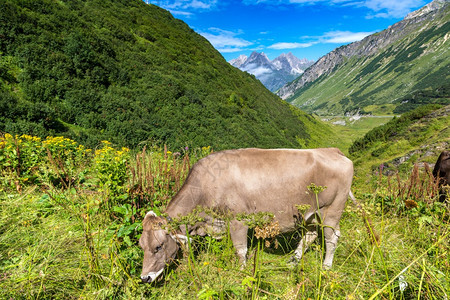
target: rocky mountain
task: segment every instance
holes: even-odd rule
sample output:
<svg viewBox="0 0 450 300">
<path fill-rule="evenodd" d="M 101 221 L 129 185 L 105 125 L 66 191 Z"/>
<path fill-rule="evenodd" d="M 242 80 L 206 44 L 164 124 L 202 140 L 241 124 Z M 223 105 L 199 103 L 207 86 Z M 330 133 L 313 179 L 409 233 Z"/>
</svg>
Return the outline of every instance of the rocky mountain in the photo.
<svg viewBox="0 0 450 300">
<path fill-rule="evenodd" d="M 242 55 L 235 59 L 229 61 L 230 64 L 242 70 L 254 75 L 258 79 L 271 91 L 275 91 L 288 82 L 292 81 L 304 72 L 313 62 L 306 59 L 299 59 L 291 53 L 285 54 L 284 53 L 271 61 L 269 59 L 264 53 L 253 52 L 249 57 Z"/>
<path fill-rule="evenodd" d="M 450 33 L 450 12 L 449 0 L 436 0 L 420 9 L 411 13 L 403 20 L 378 33 L 369 36 L 360 41 L 339 47 L 321 58 L 298 78 L 279 89 L 277 93 L 280 97 L 307 111 L 322 114 L 335 114 L 352 113 L 359 111 L 366 113 L 390 113 L 400 104 L 402 99 L 413 93 L 420 91 L 437 90 L 448 92 L 450 79 Z M 448 94 L 443 95 L 444 101 L 448 101 Z"/>
</svg>

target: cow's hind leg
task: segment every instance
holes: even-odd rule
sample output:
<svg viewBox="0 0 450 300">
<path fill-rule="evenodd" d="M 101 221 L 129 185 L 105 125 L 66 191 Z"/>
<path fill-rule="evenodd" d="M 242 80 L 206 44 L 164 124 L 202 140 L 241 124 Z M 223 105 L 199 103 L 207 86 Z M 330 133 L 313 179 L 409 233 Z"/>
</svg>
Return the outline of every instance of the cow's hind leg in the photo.
<svg viewBox="0 0 450 300">
<path fill-rule="evenodd" d="M 236 220 L 232 220 L 230 225 L 230 236 L 237 253 L 237 255 L 242 266 L 245 266 L 246 262 L 247 248 L 247 242 L 248 226 L 245 225 L 241 222 Z"/>
<path fill-rule="evenodd" d="M 303 236 L 297 248 L 294 252 L 294 254 L 291 260 L 291 262 L 295 263 L 301 260 L 302 257 L 304 253 L 312 242 L 317 238 L 318 234 L 314 225 L 314 227 L 308 229 L 304 235 Z"/>
<path fill-rule="evenodd" d="M 327 270 L 331 268 L 332 266 L 334 255 L 340 235 L 341 235 L 340 231 L 339 222 L 345 207 L 345 203 L 348 197 L 349 193 L 349 189 L 345 190 L 343 189 L 335 198 L 335 199 L 331 205 L 323 211 L 323 223 L 321 227 L 322 233 L 324 237 L 325 241 L 325 257 L 323 263 L 323 269 Z"/>
<path fill-rule="evenodd" d="M 323 262 L 323 269 L 327 270 L 331 268 L 332 266 L 334 254 L 340 234 L 339 226 L 338 224 L 335 228 L 328 226 L 324 226 L 324 230 L 323 228 L 325 239 L 326 249 L 325 258 Z"/>
</svg>

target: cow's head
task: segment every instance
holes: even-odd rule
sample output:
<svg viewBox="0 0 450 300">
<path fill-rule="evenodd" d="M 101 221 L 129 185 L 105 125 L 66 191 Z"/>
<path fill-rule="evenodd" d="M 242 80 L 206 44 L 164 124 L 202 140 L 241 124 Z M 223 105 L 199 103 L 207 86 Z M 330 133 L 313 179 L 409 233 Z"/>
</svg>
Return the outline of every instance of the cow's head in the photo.
<svg viewBox="0 0 450 300">
<path fill-rule="evenodd" d="M 164 267 L 174 259 L 179 249 L 177 242 L 177 237 L 172 235 L 165 229 L 162 227 L 168 222 L 165 218 L 157 216 L 154 212 L 150 211 L 145 217 L 143 221 L 143 232 L 139 241 L 140 246 L 144 251 L 144 258 L 141 278 L 143 282 L 151 283 L 164 271 Z"/>
</svg>

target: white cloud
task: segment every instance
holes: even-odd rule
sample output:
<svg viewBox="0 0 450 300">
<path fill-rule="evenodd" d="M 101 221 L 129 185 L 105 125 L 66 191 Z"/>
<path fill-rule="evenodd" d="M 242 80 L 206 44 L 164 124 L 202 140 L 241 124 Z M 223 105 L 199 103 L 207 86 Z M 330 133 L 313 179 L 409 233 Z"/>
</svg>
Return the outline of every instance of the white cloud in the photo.
<svg viewBox="0 0 450 300">
<path fill-rule="evenodd" d="M 345 44 L 361 40 L 365 37 L 375 32 L 361 32 L 339 31 L 332 31 L 326 33 L 321 36 L 312 37 L 308 36 L 303 37 L 303 39 L 308 39 L 313 41 L 300 43 L 296 42 L 282 42 L 273 44 L 267 47 L 268 48 L 278 50 L 305 48 L 321 43 L 322 44 L 326 43 L 339 44 Z"/>
<path fill-rule="evenodd" d="M 217 3 L 217 1 L 206 1 L 204 2 L 196 0 L 192 0 L 187 6 L 187 8 L 200 9 L 204 9 L 208 10 L 216 7 Z"/>
<path fill-rule="evenodd" d="M 232 47 L 228 47 L 226 48 L 217 48 L 215 49 L 222 53 L 229 53 L 242 52 L 248 50 L 244 48 Z"/>
<path fill-rule="evenodd" d="M 279 42 L 281 43 L 276 43 L 272 45 L 268 46 L 268 48 L 273 49 L 279 50 L 288 49 L 292 49 L 305 48 L 315 45 L 313 44 L 317 44 L 317 42 L 299 43 L 294 42 L 290 43 L 286 42 Z"/>
<path fill-rule="evenodd" d="M 322 0 L 289 0 L 289 3 L 294 3 L 301 4 L 312 5 L 319 2 L 325 2 Z M 325 1 L 328 2 L 334 2 L 332 1 Z"/>
<path fill-rule="evenodd" d="M 190 17 L 194 14 L 186 11 L 184 11 L 170 10 L 170 12 L 174 15 L 181 16 Z"/>
<path fill-rule="evenodd" d="M 321 43 L 329 43 L 344 44 L 353 42 L 361 40 L 365 37 L 374 33 L 375 32 L 361 32 L 339 31 L 332 31 L 326 33 L 321 37 L 319 39 Z"/>
<path fill-rule="evenodd" d="M 287 5 L 300 5 L 304 6 L 320 4 L 334 6 L 344 6 L 363 7 L 367 8 L 370 12 L 367 16 L 369 18 L 402 18 L 412 11 L 426 4 L 427 1 L 423 0 L 244 0 L 243 3 L 247 5 L 253 5 L 264 4 L 273 6 L 282 4 Z"/>
<path fill-rule="evenodd" d="M 145 1 L 145 2 L 154 4 L 170 11 L 174 15 L 178 15 L 182 16 L 189 17 L 193 16 L 195 12 L 209 11 L 212 10 L 217 9 L 218 4 L 218 0 L 158 0 L 152 0 L 150 1 Z"/>
<path fill-rule="evenodd" d="M 225 53 L 242 51 L 245 48 L 253 44 L 253 43 L 241 38 L 236 36 L 243 34 L 241 31 L 235 32 L 224 30 L 217 28 L 209 28 L 209 32 L 199 32 L 202 36 L 209 40 L 210 43 L 218 50 Z"/>
<path fill-rule="evenodd" d="M 269 69 L 262 66 L 259 66 L 259 67 L 254 64 L 250 64 L 243 70 L 245 71 L 256 76 L 256 77 L 260 77 L 261 75 L 268 74 L 272 73 L 273 71 Z"/>
<path fill-rule="evenodd" d="M 152 3 L 162 7 L 170 10 L 173 9 L 177 10 L 178 9 L 185 9 L 204 10 L 208 10 L 216 8 L 218 1 L 216 0 L 185 0 L 165 1 L 161 1 L 155 0 L 150 2 L 152 2 Z"/>
<path fill-rule="evenodd" d="M 404 17 L 409 13 L 415 9 L 424 5 L 425 5 L 425 1 L 421 0 L 366 0 L 363 5 L 368 8 L 374 12 L 374 14 L 367 17 L 373 17 L 390 18 L 388 17 L 400 18 Z"/>
</svg>

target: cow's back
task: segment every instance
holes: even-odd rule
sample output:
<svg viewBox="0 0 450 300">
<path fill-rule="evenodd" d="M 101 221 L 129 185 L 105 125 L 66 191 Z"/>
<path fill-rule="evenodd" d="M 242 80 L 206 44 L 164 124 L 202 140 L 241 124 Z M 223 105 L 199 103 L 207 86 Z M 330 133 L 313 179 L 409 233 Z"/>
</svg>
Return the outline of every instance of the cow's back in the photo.
<svg viewBox="0 0 450 300">
<path fill-rule="evenodd" d="M 314 194 L 308 191 L 308 187 L 312 184 L 326 187 L 325 191 L 319 194 L 320 206 L 330 205 L 338 191 L 345 189 L 347 194 L 350 188 L 353 172 L 352 162 L 348 159 L 337 148 L 309 149 L 250 149 L 228 150 L 214 153 L 198 161 L 193 167 L 183 187 L 167 208 L 176 215 L 199 205 L 210 207 L 221 207 L 237 213 L 242 212 L 249 213 L 261 211 L 270 211 L 282 219 L 284 215 L 295 214 L 295 204 L 308 204 L 314 207 L 317 202 Z"/>
</svg>

